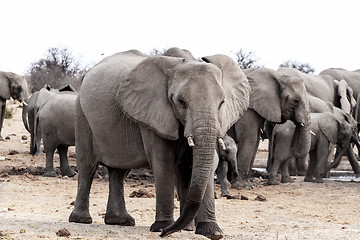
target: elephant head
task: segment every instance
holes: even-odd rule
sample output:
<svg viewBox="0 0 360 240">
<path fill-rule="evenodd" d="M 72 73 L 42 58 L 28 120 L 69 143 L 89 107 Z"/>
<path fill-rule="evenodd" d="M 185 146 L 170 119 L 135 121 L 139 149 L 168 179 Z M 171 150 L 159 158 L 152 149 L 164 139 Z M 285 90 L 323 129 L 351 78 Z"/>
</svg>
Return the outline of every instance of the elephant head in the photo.
<svg viewBox="0 0 360 240">
<path fill-rule="evenodd" d="M 310 114 L 309 104 L 305 87 L 301 78 L 284 75 L 274 70 L 264 68 L 260 68 L 247 73 L 247 77 L 251 87 L 251 91 L 249 107 L 255 111 L 264 118 L 269 121 L 277 123 L 283 123 L 287 120 L 291 120 L 296 126 L 294 135 L 292 141 L 292 145 L 295 157 L 300 158 L 306 156 L 310 149 Z"/>
<path fill-rule="evenodd" d="M 357 124 L 352 115 L 349 114 L 338 108 L 334 107 L 334 113 L 322 113 L 327 115 L 323 116 L 318 120 L 319 128 L 324 135 L 330 143 L 337 145 L 336 155 L 334 161 L 329 165 L 325 171 L 326 172 L 333 168 L 337 167 L 340 164 L 341 158 L 349 148 L 351 142 L 355 142 L 359 140 L 357 133 Z"/>
<path fill-rule="evenodd" d="M 28 90 L 27 83 L 24 76 L 22 76 L 9 72 L 0 72 L 0 97 L 9 101 L 10 97 L 21 102 L 25 101 L 28 97 Z"/>
<path fill-rule="evenodd" d="M 120 84 L 116 97 L 118 104 L 125 114 L 139 124 L 144 125 L 164 139 L 175 140 L 182 138 L 186 138 L 192 147 L 193 157 L 191 181 L 187 200 L 179 218 L 171 225 L 162 230 L 162 237 L 185 228 L 196 216 L 203 198 L 209 177 L 212 175 L 217 138 L 224 136 L 227 131 L 239 118 L 248 106 L 250 88 L 245 76 L 230 57 L 223 55 L 215 55 L 203 58 L 207 62 L 199 62 L 176 57 L 160 56 L 147 57 L 131 71 L 128 75 Z"/>
</svg>

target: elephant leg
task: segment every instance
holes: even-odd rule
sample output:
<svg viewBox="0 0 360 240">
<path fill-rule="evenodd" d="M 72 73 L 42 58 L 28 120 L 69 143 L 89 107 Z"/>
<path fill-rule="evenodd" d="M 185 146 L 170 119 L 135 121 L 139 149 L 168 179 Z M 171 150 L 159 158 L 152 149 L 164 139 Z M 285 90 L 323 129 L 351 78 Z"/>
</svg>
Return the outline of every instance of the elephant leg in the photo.
<svg viewBox="0 0 360 240">
<path fill-rule="evenodd" d="M 77 195 L 73 211 L 72 212 L 69 217 L 69 222 L 86 223 L 91 223 L 92 221 L 89 210 L 89 196 L 93 178 L 98 166 L 98 162 L 96 160 L 95 154 L 93 150 L 92 133 L 88 123 L 84 114 L 80 109 L 80 105 L 77 99 L 76 121 L 76 125 L 75 139 L 77 139 L 76 144 L 76 154 L 78 173 L 78 186 Z"/>
<path fill-rule="evenodd" d="M 289 158 L 281 163 L 280 167 L 281 173 L 281 182 L 284 183 L 292 183 L 293 181 L 290 175 L 289 170 L 289 160 L 293 159 L 294 162 L 295 160 L 293 156 Z"/>
<path fill-rule="evenodd" d="M 218 225 L 216 221 L 215 213 L 215 209 L 214 186 L 214 175 L 212 174 L 209 179 L 203 200 L 197 215 L 195 219 L 196 229 L 195 234 L 199 234 L 207 237 L 211 239 L 218 239 L 222 238 L 222 231 Z M 214 173 L 214 171 L 211 172 Z"/>
<path fill-rule="evenodd" d="M 330 151 L 331 147 L 331 143 L 328 142 L 327 139 L 320 138 L 317 145 L 316 152 L 317 156 L 317 160 L 314 172 L 314 176 L 315 178 L 314 182 L 320 183 L 324 183 L 323 176 L 326 163 L 331 154 L 332 157 L 332 151 Z"/>
<path fill-rule="evenodd" d="M 280 183 L 277 179 L 277 174 L 281 164 L 284 160 L 281 159 L 275 156 L 274 157 L 274 161 L 273 159 L 272 163 L 268 176 L 267 184 L 270 185 L 279 185 Z"/>
<path fill-rule="evenodd" d="M 230 183 L 227 178 L 228 167 L 228 163 L 225 161 L 220 161 L 216 171 L 218 179 L 220 183 L 221 189 L 221 196 L 224 196 L 231 195 L 230 190 L 229 192 L 228 186 Z"/>
<path fill-rule="evenodd" d="M 47 177 L 55 177 L 57 176 L 56 172 L 54 168 L 53 159 L 54 155 L 55 147 L 51 146 L 43 146 L 45 147 L 46 157 L 46 163 L 44 176 Z"/>
<path fill-rule="evenodd" d="M 288 171 L 291 177 L 292 176 L 297 176 L 298 174 L 297 162 L 295 157 L 291 157 L 287 159 L 288 163 Z"/>
<path fill-rule="evenodd" d="M 1 134 L 2 129 L 3 125 L 3 122 L 5 117 L 6 103 L 6 99 L 5 99 L 1 97 L 0 98 L 0 139 L 4 139 L 3 138 Z"/>
<path fill-rule="evenodd" d="M 129 170 L 125 169 L 118 169 L 107 167 L 109 174 L 109 194 L 106 213 L 105 218 L 105 224 L 115 225 L 130 226 L 135 226 L 135 220 L 129 214 L 126 209 L 124 197 L 124 179 Z"/>
<path fill-rule="evenodd" d="M 330 164 L 332 160 L 333 156 L 334 148 L 335 150 L 335 145 L 330 143 L 329 148 L 328 156 L 327 157 L 324 164 L 323 178 L 328 178 L 330 175 L 330 170 L 326 171 L 326 170 Z"/>
<path fill-rule="evenodd" d="M 68 146 L 60 145 L 56 147 L 58 148 L 57 149 L 59 154 L 60 160 L 60 168 L 62 176 L 66 176 L 71 177 L 75 175 L 77 173 L 73 170 L 72 170 L 70 166 L 69 166 L 67 154 L 68 152 Z"/>
<path fill-rule="evenodd" d="M 304 180 L 306 182 L 314 182 L 314 172 L 317 160 L 316 150 L 314 150 L 309 153 L 309 165 L 307 170 L 306 173 Z"/>
<path fill-rule="evenodd" d="M 347 156 L 351 166 L 354 172 L 355 176 L 360 176 L 360 168 L 359 164 L 357 160 L 357 158 L 353 150 L 353 148 L 349 148 L 347 152 Z"/>
<path fill-rule="evenodd" d="M 155 222 L 150 226 L 150 231 L 159 232 L 164 228 L 168 226 L 174 222 L 174 218 L 173 214 L 174 208 L 175 174 L 175 145 L 160 137 L 150 130 L 141 127 L 141 132 L 145 151 L 154 175 L 156 196 L 156 211 Z"/>
<path fill-rule="evenodd" d="M 309 155 L 306 156 L 302 158 L 296 158 L 296 164 L 298 176 L 305 176 L 306 174 L 306 173 L 308 166 L 308 161 Z"/>
</svg>

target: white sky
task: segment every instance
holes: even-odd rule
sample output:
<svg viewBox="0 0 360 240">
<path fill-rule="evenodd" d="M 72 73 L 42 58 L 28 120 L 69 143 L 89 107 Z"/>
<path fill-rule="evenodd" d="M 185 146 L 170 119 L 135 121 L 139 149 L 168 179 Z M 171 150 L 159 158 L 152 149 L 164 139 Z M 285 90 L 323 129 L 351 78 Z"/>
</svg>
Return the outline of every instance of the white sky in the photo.
<svg viewBox="0 0 360 240">
<path fill-rule="evenodd" d="M 220 0 L 216 1 L 204 0 L 184 0 L 180 1 L 164 0 L 130 0 L 122 1 L 100 0 L 96 1 L 88 0 L 6 0 L 0 2 L 0 71 L 10 71 L 20 74 L 25 74 L 31 64 L 46 56 L 49 47 L 67 48 L 82 62 L 89 65 L 95 64 L 104 57 L 120 51 L 135 49 L 148 53 L 154 48 L 161 49 L 175 46 L 189 50 L 197 57 L 221 53 L 234 57 L 234 53 L 241 49 L 255 52 L 260 64 L 275 69 L 284 61 L 289 59 L 311 64 L 315 68 L 317 73 L 326 68 L 333 67 L 341 67 L 351 70 L 360 69 L 360 2 L 356 0 L 335 1 L 331 0 L 304 0 L 300 1 L 282 0 L 254 0 L 240 1 Z"/>
</svg>

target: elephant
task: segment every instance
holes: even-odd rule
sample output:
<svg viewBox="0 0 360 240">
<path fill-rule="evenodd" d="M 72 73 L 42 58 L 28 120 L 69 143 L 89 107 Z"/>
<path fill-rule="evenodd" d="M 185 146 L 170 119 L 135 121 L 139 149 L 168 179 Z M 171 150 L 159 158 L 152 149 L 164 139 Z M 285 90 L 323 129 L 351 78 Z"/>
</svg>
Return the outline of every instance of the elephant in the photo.
<svg viewBox="0 0 360 240">
<path fill-rule="evenodd" d="M 248 106 L 249 102 L 250 87 L 245 75 L 232 59 L 225 55 L 219 54 L 202 58 L 203 62 L 162 55 L 149 56 L 135 50 L 115 54 L 102 60 L 85 74 L 76 102 L 75 134 L 78 175 L 78 190 L 74 208 L 69 217 L 69 222 L 88 223 L 92 222 L 89 210 L 89 194 L 95 169 L 98 164 L 104 164 L 109 170 L 109 194 L 106 214 L 104 219 L 106 224 L 135 225 L 135 221 L 128 213 L 125 206 L 123 181 L 127 172 L 131 169 L 150 166 L 154 175 L 156 191 L 156 209 L 155 222 L 150 226 L 150 231 L 160 232 L 163 237 L 185 228 L 195 220 L 196 233 L 218 240 L 224 236 L 216 221 L 214 195 L 214 173 L 217 162 L 215 157 L 217 141 L 225 135 L 227 131 L 241 116 Z M 174 222 L 173 214 L 175 181 L 180 199 L 180 217 Z"/>
<path fill-rule="evenodd" d="M 226 196 L 231 194 L 228 188 L 229 183 L 228 178 L 228 174 L 230 174 L 230 179 L 235 178 L 238 176 L 237 158 L 237 146 L 234 140 L 229 135 L 225 135 L 223 141 L 224 141 L 224 145 L 222 147 L 219 143 L 218 150 L 219 162 L 218 166 L 216 170 L 217 178 L 220 184 L 221 188 L 221 196 Z M 229 169 L 231 171 L 228 173 Z"/>
<path fill-rule="evenodd" d="M 249 178 L 259 144 L 261 131 L 265 120 L 275 123 L 283 123 L 287 120 L 293 121 L 296 126 L 296 134 L 293 135 L 292 144 L 294 152 L 297 157 L 303 157 L 308 153 L 310 146 L 310 111 L 305 87 L 302 80 L 297 77 L 288 76 L 271 69 L 265 68 L 261 68 L 246 72 L 246 76 L 250 84 L 251 88 L 249 107 L 242 116 L 230 129 L 228 133 L 235 141 L 238 147 L 237 160 L 239 175 L 232 184 L 232 188 L 253 188 Z"/>
<path fill-rule="evenodd" d="M 10 97 L 21 102 L 25 105 L 26 105 L 26 101 L 28 97 L 28 88 L 27 83 L 24 76 L 21 76 L 11 72 L 6 72 L 0 71 L 0 139 L 3 139 L 1 132 L 5 115 L 6 104 L 6 100 L 10 100 Z"/>
<path fill-rule="evenodd" d="M 350 146 L 350 142 L 357 139 L 357 132 L 356 123 L 353 117 L 349 114 L 338 108 L 334 107 L 334 113 L 329 112 L 317 113 L 311 113 L 311 147 L 309 153 L 309 165 L 307 169 L 304 181 L 309 182 L 323 182 L 323 177 L 330 168 L 338 164 L 343 154 L 347 151 Z M 291 141 L 295 126 L 292 122 L 288 121 L 286 123 L 276 125 L 272 133 L 272 147 L 269 152 L 271 165 L 270 163 L 267 185 L 276 185 L 280 183 L 277 179 L 277 174 L 280 167 L 281 173 L 281 182 L 283 183 L 292 182 L 289 172 L 288 164 L 290 160 L 295 158 L 291 150 Z M 338 152 L 333 163 L 329 166 L 327 166 L 328 159 L 332 159 L 333 148 L 329 147 L 333 144 L 337 144 Z"/>
<path fill-rule="evenodd" d="M 313 96 L 317 97 L 327 102 L 333 103 L 337 107 L 343 110 L 347 113 L 352 113 L 354 108 L 356 104 L 356 101 L 353 94 L 353 90 L 346 81 L 341 79 L 338 82 L 333 76 L 327 75 L 310 75 L 303 73 L 297 69 L 285 67 L 282 67 L 277 70 L 281 73 L 301 78 L 304 82 L 307 92 Z"/>
<path fill-rule="evenodd" d="M 37 134 L 41 134 L 43 140 L 44 148 L 46 155 L 46 163 L 44 176 L 49 177 L 55 177 L 57 175 L 54 169 L 53 158 L 55 150 L 57 149 L 60 157 L 60 168 L 62 176 L 67 176 L 72 177 L 77 173 L 70 168 L 67 157 L 68 147 L 71 146 L 75 146 L 75 104 L 77 93 L 75 92 L 60 92 L 52 96 L 47 102 L 42 105 L 37 114 L 34 126 L 35 138 Z"/>
<path fill-rule="evenodd" d="M 32 95 L 28 101 L 28 106 L 23 108 L 23 113 L 22 111 L 24 125 L 28 130 L 30 134 L 30 154 L 34 155 L 37 154 L 41 154 L 41 134 L 37 134 L 37 139 L 34 138 L 35 135 L 34 132 L 35 119 L 40 108 L 44 104 L 54 95 L 59 93 L 68 91 L 73 92 L 77 91 L 69 84 L 64 86 L 59 89 L 52 88 L 47 83 L 43 88 L 36 92 L 32 94 Z"/>
</svg>

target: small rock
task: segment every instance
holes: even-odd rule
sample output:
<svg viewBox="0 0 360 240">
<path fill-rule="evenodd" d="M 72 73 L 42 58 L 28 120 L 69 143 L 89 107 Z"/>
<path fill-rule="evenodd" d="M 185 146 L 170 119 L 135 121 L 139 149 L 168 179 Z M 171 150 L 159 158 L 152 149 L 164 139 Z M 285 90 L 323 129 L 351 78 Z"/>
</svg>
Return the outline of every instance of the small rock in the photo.
<svg viewBox="0 0 360 240">
<path fill-rule="evenodd" d="M 0 157 L 0 161 L 4 161 L 5 159 L 5 157 L 1 156 Z"/>
<path fill-rule="evenodd" d="M 238 195 L 226 195 L 226 198 L 229 199 L 240 199 L 240 196 Z"/>
<path fill-rule="evenodd" d="M 10 137 L 8 136 L 4 138 L 6 139 L 4 140 L 10 140 Z"/>
<path fill-rule="evenodd" d="M 75 205 L 75 201 L 73 201 L 69 204 L 71 205 Z"/>
<path fill-rule="evenodd" d="M 11 150 L 8 154 L 9 155 L 14 155 L 19 154 L 19 152 L 15 150 Z"/>
<path fill-rule="evenodd" d="M 21 229 L 20 231 L 21 235 L 22 233 L 26 233 L 26 229 Z"/>
<path fill-rule="evenodd" d="M 0 237 L 6 237 L 7 235 L 7 233 L 3 231 L 0 231 Z"/>
<path fill-rule="evenodd" d="M 137 191 L 133 191 L 129 196 L 131 198 L 152 198 L 156 196 L 154 194 L 149 192 L 144 188 L 142 188 Z"/>
<path fill-rule="evenodd" d="M 27 140 L 29 138 L 25 135 L 24 135 L 20 138 L 23 140 Z"/>
<path fill-rule="evenodd" d="M 239 199 L 244 200 L 249 200 L 249 198 L 245 196 L 241 195 L 241 198 Z"/>
<path fill-rule="evenodd" d="M 264 196 L 260 195 L 256 195 L 258 196 L 254 199 L 257 201 L 267 201 L 267 200 Z"/>
<path fill-rule="evenodd" d="M 71 235 L 70 231 L 65 228 L 60 228 L 62 229 L 59 229 L 56 233 L 57 236 L 64 237 L 69 237 Z"/>
</svg>

